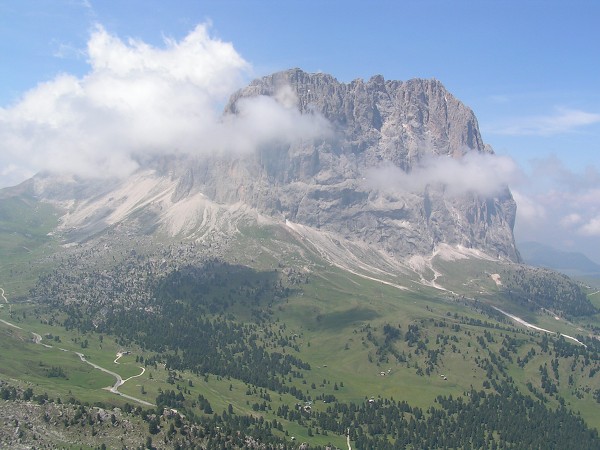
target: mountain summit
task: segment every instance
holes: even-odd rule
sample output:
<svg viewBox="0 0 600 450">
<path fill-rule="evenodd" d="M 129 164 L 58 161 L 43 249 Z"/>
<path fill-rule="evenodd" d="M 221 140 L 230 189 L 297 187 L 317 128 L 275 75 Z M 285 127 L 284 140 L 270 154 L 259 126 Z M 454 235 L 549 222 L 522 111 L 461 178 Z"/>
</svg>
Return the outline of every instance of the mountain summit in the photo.
<svg viewBox="0 0 600 450">
<path fill-rule="evenodd" d="M 378 75 L 367 81 L 356 80 L 346 84 L 325 73 L 308 74 L 297 68 L 261 78 L 232 95 L 225 109 L 223 123 L 231 122 L 248 113 L 249 102 L 257 99 L 275 103 L 289 113 L 285 124 L 279 116 L 268 116 L 272 109 L 264 109 L 264 121 L 292 131 L 294 136 L 259 140 L 248 151 L 215 151 L 209 156 L 167 156 L 148 162 L 128 180 L 101 184 L 102 193 L 80 197 L 91 189 L 74 188 L 72 179 L 59 186 L 40 176 L 34 184 L 37 194 L 43 198 L 58 200 L 69 208 L 62 221 L 63 230 L 77 231 L 70 238 L 78 239 L 128 219 L 144 222 L 144 230 L 162 229 L 173 235 L 191 235 L 211 220 L 206 219 L 218 209 L 252 211 L 278 223 L 301 227 L 312 232 L 370 248 L 397 260 L 404 260 L 417 255 L 430 255 L 443 245 L 483 253 L 489 257 L 514 261 L 519 260 L 513 236 L 516 205 L 507 186 L 497 183 L 491 188 L 482 182 L 478 163 L 493 161 L 493 150 L 483 143 L 474 113 L 453 96 L 436 80 L 389 81 Z M 226 222 L 234 221 L 237 213 L 227 215 Z M 252 112 L 261 114 L 260 101 Z M 80 198 L 69 198 L 68 192 L 77 193 Z"/>
</svg>

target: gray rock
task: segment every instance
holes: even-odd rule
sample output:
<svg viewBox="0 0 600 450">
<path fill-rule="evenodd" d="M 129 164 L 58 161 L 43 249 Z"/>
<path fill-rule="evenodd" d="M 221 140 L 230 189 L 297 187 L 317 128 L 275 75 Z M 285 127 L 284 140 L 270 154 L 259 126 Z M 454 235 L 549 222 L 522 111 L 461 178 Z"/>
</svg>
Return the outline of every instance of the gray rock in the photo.
<svg viewBox="0 0 600 450">
<path fill-rule="evenodd" d="M 268 215 L 338 233 L 350 239 L 364 241 L 397 256 L 428 254 L 440 243 L 479 249 L 493 256 L 519 261 L 512 232 L 516 213 L 516 205 L 508 188 L 488 199 L 474 193 L 449 197 L 440 186 L 429 185 L 421 192 L 385 192 L 362 181 L 368 169 L 388 164 L 409 172 L 425 158 L 444 156 L 459 158 L 470 152 L 493 154 L 491 147 L 484 145 L 473 112 L 453 96 L 436 80 L 385 81 L 379 74 L 368 81 L 358 80 L 345 84 L 326 74 L 310 74 L 296 68 L 261 78 L 233 95 L 225 109 L 225 114 L 236 114 L 239 99 L 260 95 L 275 96 L 282 86 L 290 86 L 297 96 L 296 107 L 304 114 L 322 114 L 333 125 L 335 134 L 332 138 L 262 147 L 253 155 L 198 161 L 192 170 L 195 187 L 221 203 L 243 202 Z"/>
<path fill-rule="evenodd" d="M 459 160 L 467 155 L 493 155 L 493 150 L 484 144 L 473 112 L 451 94 L 436 80 L 390 81 L 378 75 L 367 81 L 357 80 L 342 84 L 328 74 L 309 74 L 297 68 L 258 79 L 232 96 L 225 109 L 225 116 L 238 114 L 240 100 L 260 95 L 278 97 L 283 87 L 295 94 L 285 99 L 303 115 L 320 115 L 327 119 L 333 131 L 325 137 L 298 139 L 290 143 L 273 142 L 264 144 L 253 152 L 242 154 L 223 152 L 217 156 L 197 158 L 180 154 L 140 161 L 143 170 L 154 168 L 157 175 L 177 184 L 170 196 L 170 203 L 133 209 L 130 218 L 140 224 L 137 229 L 147 234 L 154 233 L 168 208 L 200 192 L 206 198 L 220 204 L 242 203 L 280 221 L 287 220 L 336 234 L 349 240 L 367 244 L 400 260 L 415 255 L 430 255 L 440 243 L 480 250 L 496 258 L 520 261 L 512 235 L 517 207 L 508 187 L 486 196 L 471 192 L 449 195 L 444 184 L 433 179 L 421 188 L 408 190 L 392 184 L 388 186 L 372 183 L 370 171 L 392 166 L 397 174 L 414 174 L 422 163 L 434 159 L 445 161 Z M 82 241 L 109 226 L 109 217 L 127 196 L 122 193 L 111 200 L 111 190 L 119 181 L 82 183 L 72 178 L 53 179 L 40 176 L 18 189 L 29 190 L 35 195 L 56 200 L 81 199 L 80 205 L 90 205 L 94 197 L 104 199 L 86 213 L 83 222 L 76 222 L 69 238 L 73 241 Z"/>
</svg>

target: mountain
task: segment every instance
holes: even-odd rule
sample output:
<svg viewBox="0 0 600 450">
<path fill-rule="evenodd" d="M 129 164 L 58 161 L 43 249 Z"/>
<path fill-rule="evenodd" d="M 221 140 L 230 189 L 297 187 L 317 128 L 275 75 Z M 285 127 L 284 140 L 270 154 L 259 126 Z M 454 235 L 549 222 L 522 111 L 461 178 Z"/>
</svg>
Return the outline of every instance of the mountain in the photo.
<svg viewBox="0 0 600 450">
<path fill-rule="evenodd" d="M 393 166 L 408 174 L 427 158 L 438 157 L 462 158 L 469 153 L 491 153 L 491 149 L 483 144 L 473 112 L 455 98 L 436 80 L 386 81 L 379 75 L 366 82 L 358 79 L 346 85 L 327 74 L 311 74 L 295 69 L 261 78 L 232 96 L 226 112 L 236 114 L 238 104 L 242 99 L 258 95 L 275 96 L 283 86 L 290 86 L 295 96 L 295 106 L 304 114 L 322 114 L 334 128 L 335 138 L 329 141 L 301 142 L 289 146 L 265 150 L 267 158 L 246 160 L 240 169 L 237 161 L 229 167 L 227 183 L 220 183 L 218 201 L 240 200 L 272 215 L 315 228 L 334 232 L 348 239 L 365 242 L 400 258 L 417 254 L 431 254 L 439 243 L 478 249 L 495 257 L 519 260 L 512 235 L 516 206 L 507 187 L 497 196 L 485 198 L 472 193 L 456 197 L 445 195 L 445 187 L 432 183 L 419 192 L 410 192 L 368 184 L 369 169 Z M 249 186 L 241 192 L 232 190 L 239 185 Z M 214 179 L 207 184 L 219 183 Z"/>
<path fill-rule="evenodd" d="M 568 252 L 559 250 L 550 246 L 535 242 L 520 242 L 519 249 L 522 257 L 525 263 L 534 266 L 550 268 L 570 275 L 585 275 L 600 274 L 600 265 L 592 261 L 584 254 L 577 252 Z"/>
<path fill-rule="evenodd" d="M 445 184 L 433 181 L 418 189 L 404 189 L 396 185 L 397 178 L 410 175 L 428 161 L 434 160 L 446 171 L 452 171 L 454 166 L 444 167 L 445 161 L 460 161 L 472 154 L 491 155 L 494 151 L 483 143 L 474 113 L 454 97 L 436 80 L 385 81 L 382 75 L 345 84 L 326 74 L 310 74 L 295 68 L 259 79 L 232 96 L 225 110 L 224 120 L 239 114 L 245 100 L 259 96 L 274 99 L 299 113 L 299 117 L 319 117 L 327 124 L 329 132 L 324 135 L 302 137 L 289 142 L 265 141 L 252 153 L 223 152 L 208 156 L 165 157 L 145 162 L 143 167 L 129 179 L 90 185 L 76 180 L 40 176 L 33 180 L 31 187 L 38 197 L 54 203 L 65 210 L 61 227 L 66 239 L 77 242 L 123 221 L 136 221 L 143 230 L 160 230 L 171 235 L 190 235 L 210 224 L 207 218 L 225 215 L 226 223 L 243 213 L 258 214 L 280 224 L 298 225 L 353 245 L 366 245 L 396 260 L 403 261 L 423 255 L 430 256 L 445 245 L 468 252 L 481 252 L 491 258 L 519 262 L 513 235 L 516 205 L 507 186 L 494 194 L 482 195 L 473 190 L 450 195 Z M 391 180 L 382 184 L 385 173 Z"/>
<path fill-rule="evenodd" d="M 99 445 L 154 448 L 462 448 L 599 448 L 597 404 L 600 400 L 600 293 L 553 271 L 521 264 L 512 233 L 516 205 L 506 185 L 486 190 L 476 164 L 495 160 L 491 149 L 483 144 L 474 114 L 434 80 L 387 81 L 379 76 L 346 84 L 324 74 L 308 74 L 296 69 L 261 78 L 233 95 L 222 116 L 223 129 L 239 131 L 224 139 L 232 148 L 205 143 L 196 155 L 177 153 L 139 159 L 139 170 L 123 179 L 83 179 L 72 175 L 41 173 L 18 186 L 0 191 L 0 421 L 0 447 L 90 447 Z"/>
</svg>

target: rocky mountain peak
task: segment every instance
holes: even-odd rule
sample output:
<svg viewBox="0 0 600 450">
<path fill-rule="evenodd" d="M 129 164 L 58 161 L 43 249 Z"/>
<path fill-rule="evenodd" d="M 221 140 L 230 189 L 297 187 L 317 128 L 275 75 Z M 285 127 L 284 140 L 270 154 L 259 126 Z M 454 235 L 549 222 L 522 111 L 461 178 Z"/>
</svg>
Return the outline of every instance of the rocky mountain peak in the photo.
<svg viewBox="0 0 600 450">
<path fill-rule="evenodd" d="M 364 153 L 367 160 L 387 160 L 407 170 L 425 153 L 444 154 L 458 156 L 469 150 L 486 151 L 475 116 L 471 110 L 459 101 L 437 80 L 414 79 L 406 81 L 385 80 L 381 75 L 372 76 L 367 82 L 357 79 L 347 84 L 339 82 L 330 75 L 320 73 L 310 74 L 298 69 L 293 69 L 276 73 L 254 81 L 247 87 L 234 94 L 226 108 L 226 113 L 236 113 L 236 102 L 242 98 L 260 95 L 274 96 L 285 86 L 289 86 L 296 95 L 297 107 L 304 113 L 318 112 L 330 121 L 338 132 L 343 133 L 352 153 Z"/>
<path fill-rule="evenodd" d="M 65 220 L 72 229 L 98 230 L 131 215 L 156 222 L 156 227 L 177 216 L 178 227 L 164 225 L 168 232 L 184 229 L 193 234 L 194 221 L 204 221 L 207 215 L 200 211 L 208 205 L 239 205 L 271 217 L 275 222 L 298 224 L 340 240 L 347 240 L 399 260 L 421 255 L 432 255 L 439 246 L 454 246 L 478 251 L 495 258 L 519 261 L 512 231 L 516 213 L 516 205 L 507 187 L 483 194 L 473 191 L 452 193 L 444 182 L 429 177 L 417 187 L 407 188 L 396 182 L 398 178 L 420 175 L 424 163 L 434 160 L 440 172 L 453 170 L 452 161 L 460 161 L 472 155 L 490 155 L 494 152 L 483 143 L 475 115 L 437 80 L 414 79 L 406 81 L 387 80 L 380 75 L 344 83 L 327 74 L 292 69 L 259 78 L 232 95 L 224 111 L 224 121 L 244 113 L 242 101 L 260 96 L 275 100 L 298 118 L 314 117 L 327 124 L 327 132 L 306 137 L 300 132 L 297 138 L 264 142 L 255 149 L 244 153 L 226 151 L 209 157 L 195 158 L 183 155 L 159 158 L 119 187 L 104 186 L 104 195 L 84 201 L 81 189 L 67 183 L 82 206 Z M 144 224 L 144 229 L 155 229 L 154 224 Z M 96 224 L 79 223 L 94 219 Z M 67 199 L 54 197 L 66 205 Z"/>
<path fill-rule="evenodd" d="M 362 241 L 398 256 L 429 253 L 442 243 L 480 249 L 496 257 L 519 260 L 512 233 L 517 208 L 508 188 L 493 197 L 483 197 L 473 193 L 451 198 L 445 195 L 443 188 L 428 185 L 423 192 L 383 192 L 363 182 L 366 172 L 371 168 L 390 165 L 409 173 L 424 159 L 445 156 L 458 159 L 469 153 L 492 154 L 491 148 L 483 143 L 474 113 L 445 89 L 439 80 L 414 79 L 406 81 L 386 80 L 379 74 L 366 81 L 357 79 L 349 83 L 341 83 L 329 74 L 308 73 L 296 68 L 257 79 L 233 95 L 225 110 L 225 114 L 237 114 L 237 104 L 243 99 L 260 95 L 278 98 L 283 90 L 291 90 L 293 105 L 303 114 L 321 114 L 331 124 L 335 134 L 334 138 L 261 149 L 252 157 L 219 163 L 219 170 L 227 170 L 229 187 L 210 176 L 204 180 L 203 189 L 221 185 L 214 190 L 216 201 L 242 201 L 266 213 Z M 204 167 L 201 172 L 206 174 L 212 171 Z"/>
</svg>

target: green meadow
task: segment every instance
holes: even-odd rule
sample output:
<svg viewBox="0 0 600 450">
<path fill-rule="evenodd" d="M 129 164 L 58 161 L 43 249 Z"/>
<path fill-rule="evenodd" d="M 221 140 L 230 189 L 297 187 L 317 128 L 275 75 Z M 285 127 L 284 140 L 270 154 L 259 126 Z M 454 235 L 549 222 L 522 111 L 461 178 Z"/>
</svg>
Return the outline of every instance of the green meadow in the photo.
<svg viewBox="0 0 600 450">
<path fill-rule="evenodd" d="M 436 261 L 437 279 L 432 272 L 426 276 L 439 286 L 416 284 L 414 274 L 391 276 L 378 280 L 344 270 L 316 255 L 307 244 L 293 239 L 281 227 L 243 228 L 227 256 L 229 263 L 253 268 L 231 272 L 236 279 L 207 288 L 209 298 L 228 297 L 228 308 L 212 313 L 198 308 L 198 316 L 244 324 L 260 337 L 255 341 L 271 353 L 288 354 L 311 366 L 286 375 L 273 374 L 284 386 L 295 388 L 297 395 L 250 383 L 231 375 L 168 369 L 163 358 L 187 350 L 168 347 L 163 355 L 114 334 L 63 327 L 66 311 L 26 298 L 27 289 L 40 274 L 51 268 L 56 244 L 44 234 L 51 224 L 45 222 L 32 226 L 26 217 L 9 219 L 39 233 L 20 237 L 2 249 L 5 262 L 0 268 L 1 285 L 10 303 L 0 307 L 0 318 L 20 329 L 0 322 L 0 378 L 33 389 L 36 395 L 47 393 L 50 397 L 123 407 L 125 403 L 147 407 L 133 400 L 138 399 L 154 404 L 162 393 L 172 391 L 182 395 L 184 413 L 205 420 L 224 414 L 258 417 L 280 424 L 271 433 L 284 439 L 345 448 L 346 436 L 322 430 L 308 414 L 301 420 L 289 420 L 277 413 L 282 407 L 297 410 L 309 407 L 311 413 L 326 412 L 331 403 L 363 405 L 376 399 L 402 401 L 425 410 L 436 405 L 439 396 L 461 398 L 473 389 L 493 392 L 490 381 L 508 380 L 523 394 L 543 399 L 548 408 L 557 409 L 561 404 L 582 417 L 590 427 L 600 429 L 595 392 L 600 392 L 599 361 L 574 354 L 557 356 L 552 349 L 559 333 L 575 336 L 598 326 L 598 315 L 582 318 L 558 318 L 546 311 L 536 311 L 503 295 L 503 276 L 510 268 L 491 261 Z M 287 294 L 255 305 L 245 299 L 245 286 L 269 282 L 286 283 Z M 80 360 L 76 352 L 83 353 L 88 361 L 120 375 L 125 382 L 118 391 L 134 398 L 128 400 L 109 391 L 116 378 Z M 549 335 L 519 325 L 489 307 L 494 305 L 531 323 L 555 332 Z M 541 378 L 540 368 L 547 367 L 556 393 L 547 393 L 548 385 Z M 117 251 L 106 253 L 96 264 L 108 268 Z M 194 298 L 194 283 L 180 290 L 181 296 Z M 212 411 L 208 413 L 200 408 L 200 397 L 209 401 Z M 600 294 L 589 291 L 590 301 L 598 307 Z M 19 253 L 25 242 L 32 253 Z M 34 333 L 43 337 L 41 343 L 34 343 Z M 0 239 L 10 242 L 9 234 L 0 234 Z M 152 251 L 140 244 L 138 253 Z M 542 349 L 546 337 L 550 342 L 548 350 Z"/>
</svg>

